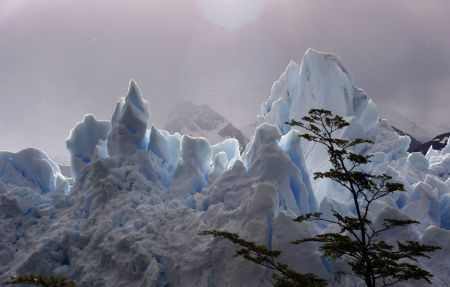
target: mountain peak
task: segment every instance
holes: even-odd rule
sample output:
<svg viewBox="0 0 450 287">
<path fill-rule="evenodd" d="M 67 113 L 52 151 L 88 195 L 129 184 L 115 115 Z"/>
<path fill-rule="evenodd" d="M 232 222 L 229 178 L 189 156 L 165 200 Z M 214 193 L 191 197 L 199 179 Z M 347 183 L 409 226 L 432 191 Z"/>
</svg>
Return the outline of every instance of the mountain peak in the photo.
<svg viewBox="0 0 450 287">
<path fill-rule="evenodd" d="M 168 123 L 164 128 L 171 133 L 178 132 L 181 134 L 187 134 L 193 136 L 206 138 L 210 143 L 214 144 L 226 138 L 235 138 L 239 141 L 241 152 L 245 147 L 248 141 L 248 140 L 239 129 L 238 129 L 223 116 L 206 104 L 198 105 L 189 101 L 183 101 L 174 106 L 170 114 Z"/>
</svg>

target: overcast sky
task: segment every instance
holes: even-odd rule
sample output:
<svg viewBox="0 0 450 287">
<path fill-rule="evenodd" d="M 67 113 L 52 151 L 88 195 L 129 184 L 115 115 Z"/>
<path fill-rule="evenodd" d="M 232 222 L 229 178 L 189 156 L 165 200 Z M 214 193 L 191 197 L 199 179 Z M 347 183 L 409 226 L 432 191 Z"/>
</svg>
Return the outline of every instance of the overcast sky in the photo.
<svg viewBox="0 0 450 287">
<path fill-rule="evenodd" d="M 71 128 L 87 113 L 93 113 L 100 119 L 110 119 L 117 99 L 126 94 L 128 82 L 131 78 L 136 80 L 144 96 L 150 103 L 153 123 L 160 127 L 164 125 L 170 108 L 177 101 L 188 99 L 198 103 L 207 103 L 240 127 L 254 121 L 262 103 L 269 95 L 270 89 L 291 59 L 300 62 L 302 56 L 309 47 L 322 51 L 335 53 L 341 57 L 352 72 L 358 86 L 364 89 L 379 107 L 384 116 L 397 115 L 405 116 L 426 126 L 442 126 L 442 132 L 450 126 L 450 0 L 362 1 L 280 0 L 62 0 L 0 0 L 0 150 L 16 151 L 28 147 L 37 147 L 52 155 L 65 154 L 65 140 Z"/>
</svg>

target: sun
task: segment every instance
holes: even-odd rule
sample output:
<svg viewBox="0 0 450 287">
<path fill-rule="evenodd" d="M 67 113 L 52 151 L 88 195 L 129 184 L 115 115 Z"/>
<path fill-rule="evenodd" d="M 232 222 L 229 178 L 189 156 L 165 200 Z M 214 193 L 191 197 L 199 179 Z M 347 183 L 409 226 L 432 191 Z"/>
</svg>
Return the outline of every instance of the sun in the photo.
<svg viewBox="0 0 450 287">
<path fill-rule="evenodd" d="M 204 17 L 214 24 L 227 29 L 238 29 L 256 20 L 263 10 L 267 0 L 196 0 Z"/>
</svg>

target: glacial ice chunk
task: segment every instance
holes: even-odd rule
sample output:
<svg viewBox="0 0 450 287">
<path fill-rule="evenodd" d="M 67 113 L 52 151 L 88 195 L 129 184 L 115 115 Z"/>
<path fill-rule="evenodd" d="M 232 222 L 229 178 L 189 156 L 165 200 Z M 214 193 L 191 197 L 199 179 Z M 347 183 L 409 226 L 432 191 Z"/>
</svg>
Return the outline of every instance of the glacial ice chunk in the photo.
<svg viewBox="0 0 450 287">
<path fill-rule="evenodd" d="M 159 159 L 161 165 L 164 170 L 164 178 L 163 180 L 166 185 L 168 185 L 175 171 L 178 161 L 180 157 L 180 148 L 181 136 L 177 133 L 171 135 L 166 131 L 157 129 L 155 126 L 152 126 L 150 133 L 149 141 L 147 149 L 149 153 L 151 153 Z"/>
<path fill-rule="evenodd" d="M 61 174 L 58 165 L 51 160 L 45 153 L 39 150 L 31 148 L 27 148 L 16 153 L 8 152 L 0 152 L 0 180 L 6 183 L 17 186 L 26 187 L 45 193 L 52 192 L 57 188 L 61 188 L 65 190 L 69 188 L 68 183 Z"/>
<path fill-rule="evenodd" d="M 420 182 L 415 184 L 407 202 L 406 206 L 403 208 L 404 212 L 414 219 L 422 223 L 421 227 L 426 226 L 433 225 L 440 226 L 441 217 L 439 195 L 435 192 L 431 186 L 424 182 Z"/>
<path fill-rule="evenodd" d="M 298 168 L 288 153 L 282 149 L 279 142 L 281 135 L 277 127 L 267 123 L 263 123 L 257 129 L 255 135 L 247 146 L 243 156 L 244 163 L 250 174 L 255 177 L 257 181 L 264 182 L 277 182 L 280 208 L 298 214 L 310 212 L 317 210 L 317 205 L 315 197 L 309 181 L 309 176 Z M 297 158 L 297 162 L 301 167 L 301 153 L 300 144 L 293 133 L 282 143 L 290 152 L 294 158 Z"/>
<path fill-rule="evenodd" d="M 208 178 L 211 172 L 212 156 L 212 149 L 205 138 L 194 138 L 184 134 L 181 140 L 181 157 L 172 180 L 171 187 L 173 197 L 177 198 L 188 199 L 190 195 L 201 191 L 208 183 Z"/>
<path fill-rule="evenodd" d="M 75 179 L 85 167 L 98 157 L 106 157 L 105 152 L 105 142 L 111 129 L 111 125 L 109 121 L 98 121 L 94 115 L 85 115 L 84 119 L 76 125 L 74 129 L 71 130 L 69 138 L 66 141 L 66 145 L 71 154 L 72 175 Z"/>
<path fill-rule="evenodd" d="M 108 151 L 110 156 L 122 158 L 131 155 L 138 149 L 146 150 L 147 148 L 148 139 L 146 139 L 147 124 L 150 118 L 149 103 L 142 99 L 138 86 L 132 79 L 131 79 L 127 96 L 119 100 L 111 120 L 112 128 L 107 141 Z"/>
<path fill-rule="evenodd" d="M 257 127 L 257 128 L 254 136 L 245 150 L 243 154 L 243 160 L 245 165 L 247 169 L 250 169 L 254 164 L 256 160 L 261 153 L 261 151 L 267 146 L 278 147 L 279 143 L 277 142 L 280 140 L 281 136 L 279 129 L 275 126 L 267 123 L 264 123 Z"/>
<path fill-rule="evenodd" d="M 440 202 L 440 207 L 441 215 L 440 213 L 441 227 L 449 230 L 450 230 L 450 193 L 446 193 L 448 194 L 443 195 Z"/>
<path fill-rule="evenodd" d="M 241 158 L 240 153 L 240 149 L 241 147 L 239 141 L 236 139 L 226 139 L 212 146 L 213 153 L 213 157 L 214 157 L 219 153 L 224 152 L 226 156 L 227 162 L 227 166 L 224 168 L 230 168 L 235 162 Z"/>
<path fill-rule="evenodd" d="M 353 77 L 340 58 L 332 54 L 320 53 L 310 48 L 304 55 L 301 65 L 291 62 L 279 79 L 272 87 L 271 94 L 267 101 L 262 106 L 262 114 L 259 118 L 263 121 L 277 125 L 283 134 L 287 133 L 291 128 L 284 123 L 293 119 L 300 119 L 307 114 L 310 109 L 317 108 L 321 108 L 329 110 L 338 115 L 345 116 L 356 116 L 357 120 L 366 131 L 379 121 L 379 113 L 377 107 L 367 96 L 364 91 L 358 88 L 354 84 Z"/>
<path fill-rule="evenodd" d="M 229 161 L 228 160 L 227 155 L 225 152 L 221 151 L 222 152 L 218 152 L 214 157 L 213 170 L 209 177 L 209 181 L 210 183 L 214 181 L 217 177 L 223 173 L 227 167 Z"/>
</svg>

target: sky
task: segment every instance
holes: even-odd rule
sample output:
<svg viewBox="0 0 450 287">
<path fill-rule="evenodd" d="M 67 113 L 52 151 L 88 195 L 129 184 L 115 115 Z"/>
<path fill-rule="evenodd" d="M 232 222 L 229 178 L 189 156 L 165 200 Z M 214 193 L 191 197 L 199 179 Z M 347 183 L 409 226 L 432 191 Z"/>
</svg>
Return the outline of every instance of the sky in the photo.
<svg viewBox="0 0 450 287">
<path fill-rule="evenodd" d="M 450 0 L 365 0 L 135 0 L 0 0 L 0 150 L 16 151 L 29 147 L 38 148 L 51 155 L 66 155 L 65 142 L 71 129 L 89 112 L 99 119 L 110 119 L 118 98 L 126 95 L 129 79 L 136 80 L 145 99 L 149 101 L 152 115 L 151 122 L 163 128 L 174 104 L 179 101 L 188 100 L 209 105 L 239 127 L 255 122 L 262 102 L 269 96 L 271 88 L 291 59 L 299 63 L 308 48 L 337 54 L 353 73 L 356 85 L 364 89 L 377 105 L 384 117 L 408 117 L 426 128 L 448 133 L 450 128 Z"/>
</svg>

